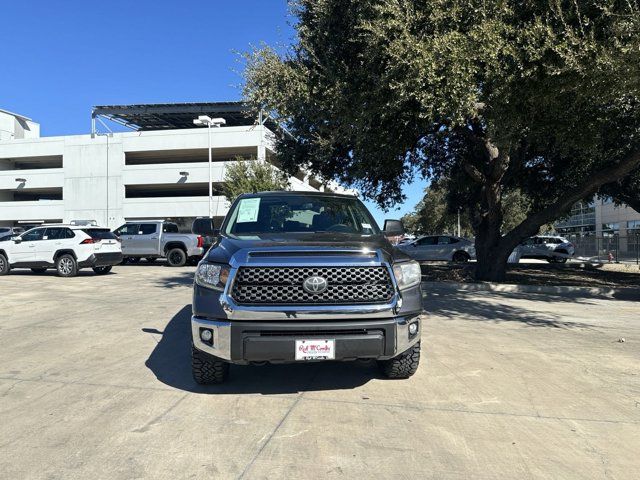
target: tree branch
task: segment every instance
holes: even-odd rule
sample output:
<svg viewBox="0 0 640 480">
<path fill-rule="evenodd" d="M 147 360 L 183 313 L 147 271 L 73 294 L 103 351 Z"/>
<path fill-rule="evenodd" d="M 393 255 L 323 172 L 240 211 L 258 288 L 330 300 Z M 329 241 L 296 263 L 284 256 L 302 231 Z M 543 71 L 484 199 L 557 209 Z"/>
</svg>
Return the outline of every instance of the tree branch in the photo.
<svg viewBox="0 0 640 480">
<path fill-rule="evenodd" d="M 478 183 L 483 183 L 485 179 L 484 175 L 474 166 L 467 162 L 465 162 L 464 165 L 464 169 L 466 172 L 472 179 Z"/>
<path fill-rule="evenodd" d="M 621 203 L 623 203 L 629 206 L 638 212 L 640 212 L 640 192 L 635 196 L 624 194 L 618 193 L 612 197 L 616 200 Z"/>
<path fill-rule="evenodd" d="M 536 234 L 540 226 L 555 220 L 558 216 L 558 214 L 568 210 L 578 201 L 595 193 L 602 185 L 616 181 L 623 177 L 634 169 L 640 166 L 640 151 L 635 151 L 615 166 L 606 168 L 594 173 L 584 184 L 569 190 L 557 201 L 528 217 L 504 237 L 504 241 L 517 245 L 522 239 Z"/>
</svg>

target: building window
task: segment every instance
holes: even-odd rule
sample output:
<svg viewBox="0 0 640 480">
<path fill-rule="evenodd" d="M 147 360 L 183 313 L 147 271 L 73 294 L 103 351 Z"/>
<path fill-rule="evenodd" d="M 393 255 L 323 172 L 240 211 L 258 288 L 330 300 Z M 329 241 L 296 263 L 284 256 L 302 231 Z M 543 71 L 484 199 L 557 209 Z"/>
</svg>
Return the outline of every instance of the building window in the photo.
<svg viewBox="0 0 640 480">
<path fill-rule="evenodd" d="M 565 232 L 571 232 L 594 231 L 596 223 L 595 212 L 595 204 L 592 202 L 577 202 L 572 208 L 568 216 L 555 223 L 555 226 L 558 231 Z"/>
<path fill-rule="evenodd" d="M 627 232 L 630 234 L 636 234 L 640 233 L 640 220 L 630 220 L 632 221 L 627 221 Z"/>
<path fill-rule="evenodd" d="M 606 224 L 602 224 L 602 231 L 603 235 L 614 235 L 619 233 L 619 223 L 604 223 Z"/>
</svg>

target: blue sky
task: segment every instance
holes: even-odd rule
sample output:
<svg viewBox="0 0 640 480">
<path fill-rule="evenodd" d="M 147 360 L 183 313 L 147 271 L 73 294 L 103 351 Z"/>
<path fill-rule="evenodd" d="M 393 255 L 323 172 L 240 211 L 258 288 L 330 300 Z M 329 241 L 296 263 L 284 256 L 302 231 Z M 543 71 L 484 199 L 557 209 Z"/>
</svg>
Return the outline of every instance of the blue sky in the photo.
<svg viewBox="0 0 640 480">
<path fill-rule="evenodd" d="M 121 1 L 102 3 L 79 1 L 53 2 L 49 0 L 3 3 L 0 42 L 4 47 L 0 64 L 0 108 L 22 114 L 40 123 L 42 136 L 89 133 L 90 129 L 90 110 L 93 105 L 110 104 L 239 100 L 242 64 L 237 54 L 263 42 L 272 45 L 292 43 L 293 34 L 285 0 L 237 0 L 233 2 Z M 406 187 L 407 202 L 397 210 L 385 214 L 368 202 L 379 224 L 385 218 L 396 218 L 412 209 L 421 197 L 426 182 L 419 181 Z"/>
</svg>

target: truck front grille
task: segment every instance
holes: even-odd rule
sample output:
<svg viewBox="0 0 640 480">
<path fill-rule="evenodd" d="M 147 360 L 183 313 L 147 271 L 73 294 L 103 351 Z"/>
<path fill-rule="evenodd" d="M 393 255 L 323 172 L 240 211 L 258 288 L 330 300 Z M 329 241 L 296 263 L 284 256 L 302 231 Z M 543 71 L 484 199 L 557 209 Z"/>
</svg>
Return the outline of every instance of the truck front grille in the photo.
<svg viewBox="0 0 640 480">
<path fill-rule="evenodd" d="M 240 304 L 353 304 L 390 303 L 394 292 L 389 272 L 385 267 L 239 267 L 232 289 L 232 297 Z M 327 283 L 327 289 L 319 293 L 310 293 L 303 288 L 304 280 L 314 276 L 323 277 Z"/>
</svg>

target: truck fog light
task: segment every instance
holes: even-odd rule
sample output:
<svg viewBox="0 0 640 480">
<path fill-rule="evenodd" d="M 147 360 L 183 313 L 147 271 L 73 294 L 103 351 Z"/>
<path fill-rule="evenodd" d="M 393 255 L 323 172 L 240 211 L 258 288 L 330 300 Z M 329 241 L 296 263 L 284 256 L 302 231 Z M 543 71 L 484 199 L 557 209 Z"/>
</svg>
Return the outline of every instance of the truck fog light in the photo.
<svg viewBox="0 0 640 480">
<path fill-rule="evenodd" d="M 408 330 L 410 336 L 414 336 L 417 334 L 418 330 L 418 323 L 416 322 L 409 324 Z"/>
<path fill-rule="evenodd" d="M 206 329 L 202 328 L 201 330 L 200 328 L 200 337 L 203 342 L 208 344 L 211 345 L 212 343 L 213 337 L 213 333 L 210 329 Z"/>
</svg>

